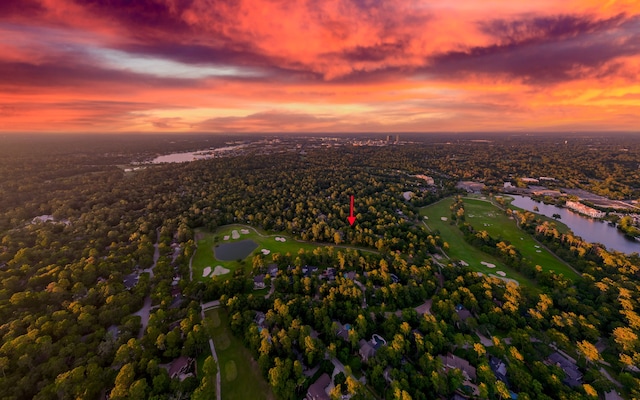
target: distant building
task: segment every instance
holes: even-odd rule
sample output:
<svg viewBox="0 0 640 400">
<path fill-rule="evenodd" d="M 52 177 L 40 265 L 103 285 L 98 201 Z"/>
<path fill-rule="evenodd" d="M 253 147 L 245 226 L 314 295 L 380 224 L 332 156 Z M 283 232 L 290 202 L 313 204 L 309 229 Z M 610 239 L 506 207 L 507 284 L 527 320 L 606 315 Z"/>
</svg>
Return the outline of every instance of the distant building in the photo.
<svg viewBox="0 0 640 400">
<path fill-rule="evenodd" d="M 469 193 L 478 193 L 482 191 L 485 187 L 484 183 L 480 182 L 466 181 L 460 181 L 456 186 L 456 188 L 462 189 L 467 191 Z"/>
<path fill-rule="evenodd" d="M 424 175 L 420 174 L 422 175 L 416 175 L 415 177 L 419 179 L 425 180 L 427 185 L 434 185 L 435 183 L 434 179 L 432 177 Z"/>
<path fill-rule="evenodd" d="M 538 189 L 533 191 L 532 194 L 539 196 L 559 197 L 563 194 L 560 191 L 543 188 L 542 189 Z"/>
<path fill-rule="evenodd" d="M 310 386 L 307 392 L 306 399 L 309 400 L 329 400 L 330 398 L 326 392 L 326 388 L 330 385 L 331 381 L 330 376 L 326 373 L 324 373 Z"/>
<path fill-rule="evenodd" d="M 587 206 L 581 203 L 572 201 L 566 201 L 566 207 L 581 214 L 583 214 L 593 218 L 602 218 L 606 216 L 606 213 Z"/>
</svg>

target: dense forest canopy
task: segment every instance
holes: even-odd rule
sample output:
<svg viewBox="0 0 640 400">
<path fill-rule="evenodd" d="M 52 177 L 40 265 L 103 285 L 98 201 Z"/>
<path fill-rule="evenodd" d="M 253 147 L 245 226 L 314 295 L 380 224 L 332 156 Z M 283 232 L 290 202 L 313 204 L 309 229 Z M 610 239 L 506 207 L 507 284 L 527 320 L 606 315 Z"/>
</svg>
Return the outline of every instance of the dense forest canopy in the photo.
<svg viewBox="0 0 640 400">
<path fill-rule="evenodd" d="M 504 398 L 505 384 L 492 376 L 488 354 L 506 361 L 510 378 L 509 389 L 529 398 L 582 398 L 616 389 L 629 398 L 640 395 L 640 320 L 636 307 L 640 293 L 638 256 L 612 252 L 565 232 L 530 213 L 507 210 L 520 226 L 580 274 L 575 281 L 529 267 L 509 244 L 476 231 L 464 222 L 464 198 L 457 197 L 450 217 L 470 244 L 488 251 L 535 282 L 535 289 L 507 284 L 503 280 L 481 277 L 459 264 L 432 256 L 451 245 L 421 224 L 420 207 L 460 193 L 455 184 L 461 180 L 484 182 L 488 196 L 499 191 L 505 182 L 524 177 L 552 177 L 550 188 L 579 188 L 629 202 L 640 199 L 640 142 L 633 136 L 605 137 L 498 136 L 478 135 L 401 136 L 400 144 L 385 143 L 385 137 L 341 137 L 324 140 L 309 136 L 120 135 L 116 136 L 0 136 L 0 398 L 143 398 L 211 398 L 213 362 L 208 360 L 202 374 L 181 380 L 170 376 L 166 366 L 181 356 L 197 358 L 209 351 L 209 321 L 201 317 L 201 302 L 220 299 L 231 319 L 231 329 L 246 343 L 278 398 L 302 397 L 310 383 L 303 378 L 302 367 L 325 366 L 325 350 L 368 379 L 367 386 L 346 375 L 338 387 L 357 398 L 407 396 L 426 399 L 425 392 L 447 397 L 460 390 L 462 379 L 453 369 L 444 374 L 438 356 L 452 352 L 469 360 L 478 369 L 479 398 Z M 319 243 L 318 251 L 279 255 L 277 276 L 272 277 L 273 295 L 268 298 L 253 295 L 253 276 L 266 271 L 259 258 L 227 279 L 198 280 L 190 277 L 189 260 L 196 250 L 195 229 L 213 230 L 235 222 L 270 232 L 283 232 L 300 241 Z M 148 164 L 158 154 L 208 149 L 241 142 L 248 145 L 240 153 L 179 164 Z M 575 356 L 585 378 L 578 388 L 561 384 L 565 373 L 557 366 L 544 364 L 551 344 Z M 357 358 L 359 341 L 375 334 L 385 337 L 389 345 L 365 362 Z M 302 271 L 307 264 L 354 276 L 328 281 Z M 335 338 L 336 321 L 355 327 L 344 342 Z M 354 195 L 357 222 L 352 228 L 347 221 L 350 195 Z M 432 314 L 418 315 L 413 308 L 431 299 Z M 602 357 L 621 387 L 602 376 Z M 495 336 L 492 348 L 480 344 L 477 332 Z M 256 310 L 266 314 L 262 332 L 255 322 Z M 458 305 L 471 312 L 474 317 L 460 321 Z M 431 185 L 417 175 L 433 177 Z"/>
</svg>

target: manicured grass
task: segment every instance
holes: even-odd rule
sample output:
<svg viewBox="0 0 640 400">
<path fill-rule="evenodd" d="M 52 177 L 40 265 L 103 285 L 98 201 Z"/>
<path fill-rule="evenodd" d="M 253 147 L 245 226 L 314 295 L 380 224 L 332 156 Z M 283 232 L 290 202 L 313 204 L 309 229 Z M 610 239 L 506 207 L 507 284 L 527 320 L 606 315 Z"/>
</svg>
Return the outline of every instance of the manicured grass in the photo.
<svg viewBox="0 0 640 400">
<path fill-rule="evenodd" d="M 217 266 L 221 266 L 229 270 L 229 272 L 218 277 L 224 279 L 230 277 L 234 271 L 240 268 L 251 268 L 253 256 L 260 254 L 262 249 L 266 249 L 271 252 L 264 257 L 267 263 L 271 262 L 274 253 L 286 254 L 287 252 L 294 255 L 301 249 L 313 251 L 318 245 L 310 243 L 299 242 L 286 235 L 280 234 L 274 234 L 270 235 L 249 226 L 233 224 L 221 227 L 213 233 L 202 229 L 196 230 L 196 235 L 198 248 L 194 256 L 192 264 L 194 279 L 211 279 L 202 277 L 203 272 L 206 267 L 211 267 L 212 271 Z M 252 240 L 259 245 L 251 254 L 242 260 L 222 261 L 215 258 L 215 247 L 222 244 L 235 242 L 248 239 Z M 239 236 L 236 240 L 232 237 L 235 230 Z M 285 239 L 285 242 L 275 240 L 277 237 Z M 247 230 L 250 232 L 242 235 L 241 230 Z M 228 236 L 227 240 L 223 239 Z"/>
<path fill-rule="evenodd" d="M 240 340 L 233 336 L 229 328 L 229 318 L 227 313 L 222 307 L 205 311 L 205 317 L 212 320 L 212 336 L 218 357 L 221 376 L 221 394 L 223 399 L 275 399 L 270 387 L 262 376 L 258 366 Z"/>
<path fill-rule="evenodd" d="M 488 200 L 468 198 L 464 198 L 464 204 L 466 221 L 477 231 L 487 231 L 490 236 L 496 239 L 509 242 L 518 249 L 525 260 L 534 265 L 539 265 L 546 271 L 553 271 L 558 274 L 562 274 L 569 279 L 575 279 L 579 277 L 572 269 L 544 248 L 527 233 L 520 229 L 513 218 L 510 219 L 505 213 Z"/>
<path fill-rule="evenodd" d="M 466 242 L 462 233 L 455 224 L 451 224 L 450 217 L 451 213 L 449 208 L 453 202 L 453 199 L 449 198 L 429 206 L 423 207 L 420 211 L 420 215 L 428 217 L 423 221 L 431 231 L 439 231 L 439 235 L 449 246 L 447 253 L 451 258 L 466 262 L 472 270 L 488 275 L 497 275 L 495 271 L 502 271 L 506 273 L 506 278 L 514 279 L 524 286 L 535 287 L 535 283 L 518 272 L 513 270 L 498 259 L 480 250 Z M 482 264 L 483 261 L 489 263 L 494 264 L 496 268 L 490 268 Z M 446 218 L 446 221 L 441 218 Z"/>
</svg>

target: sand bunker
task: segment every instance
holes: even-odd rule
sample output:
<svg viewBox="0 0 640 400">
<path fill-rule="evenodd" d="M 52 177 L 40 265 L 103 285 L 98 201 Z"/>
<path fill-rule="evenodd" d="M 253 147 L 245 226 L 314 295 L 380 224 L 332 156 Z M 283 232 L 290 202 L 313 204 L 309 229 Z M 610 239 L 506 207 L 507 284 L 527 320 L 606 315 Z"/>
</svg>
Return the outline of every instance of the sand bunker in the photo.
<svg viewBox="0 0 640 400">
<path fill-rule="evenodd" d="M 223 275 L 230 272 L 230 270 L 219 265 L 215 267 L 215 268 L 212 275 L 216 276 L 219 275 Z"/>
<path fill-rule="evenodd" d="M 477 274 L 480 278 L 481 277 L 485 275 L 481 272 L 477 272 Z"/>
<path fill-rule="evenodd" d="M 223 240 L 227 241 L 231 238 L 230 237 L 229 235 L 225 235 L 223 238 Z"/>
<path fill-rule="evenodd" d="M 536 250 L 536 253 L 541 253 L 541 250 Z"/>
<path fill-rule="evenodd" d="M 275 237 L 275 240 L 279 242 L 286 242 L 286 239 L 283 237 Z"/>
<path fill-rule="evenodd" d="M 447 221 L 449 219 L 446 217 L 441 217 L 442 222 L 443 221 Z"/>
<path fill-rule="evenodd" d="M 495 268 L 496 266 L 495 264 L 486 262 L 485 261 L 481 261 L 481 264 L 484 265 L 489 268 Z"/>
<path fill-rule="evenodd" d="M 466 261 L 462 260 L 460 260 L 459 263 L 464 266 L 469 266 L 469 265 Z"/>
<path fill-rule="evenodd" d="M 505 277 L 506 275 L 506 273 L 502 271 L 496 271 L 496 274 L 501 275 L 499 276 Z"/>
<path fill-rule="evenodd" d="M 261 251 L 263 255 L 266 255 L 270 254 L 270 250 L 266 249 L 262 249 Z"/>
<path fill-rule="evenodd" d="M 514 279 L 497 276 L 493 274 L 491 274 L 488 276 L 495 278 L 500 279 L 506 282 L 511 282 L 515 284 L 517 286 L 519 286 L 519 282 L 515 280 Z"/>
<path fill-rule="evenodd" d="M 206 277 L 210 274 L 212 270 L 210 266 L 208 266 L 204 268 L 202 276 L 205 277 Z"/>
<path fill-rule="evenodd" d="M 239 239 L 240 237 L 240 235 L 238 231 L 237 230 L 233 230 L 232 233 L 232 239 Z"/>
<path fill-rule="evenodd" d="M 241 229 L 240 233 L 244 235 L 245 234 L 249 234 L 249 230 L 247 229 Z"/>
</svg>

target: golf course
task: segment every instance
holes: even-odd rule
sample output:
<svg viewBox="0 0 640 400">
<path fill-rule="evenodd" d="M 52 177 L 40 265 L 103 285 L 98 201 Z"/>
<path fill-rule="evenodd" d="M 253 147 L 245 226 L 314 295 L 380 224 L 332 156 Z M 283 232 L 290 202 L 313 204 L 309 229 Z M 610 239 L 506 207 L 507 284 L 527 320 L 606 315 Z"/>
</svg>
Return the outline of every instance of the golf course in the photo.
<svg viewBox="0 0 640 400">
<path fill-rule="evenodd" d="M 568 266 L 557 258 L 542 246 L 530 235 L 519 228 L 514 219 L 509 218 L 504 212 L 486 198 L 478 197 L 468 197 L 463 199 L 465 210 L 465 220 L 477 231 L 486 231 L 493 238 L 509 242 L 518 249 L 524 258 L 533 265 L 539 265 L 546 271 L 554 271 L 569 278 L 574 278 L 578 275 Z M 486 253 L 466 242 L 463 234 L 456 224 L 452 223 L 450 207 L 453 202 L 453 198 L 449 198 L 422 208 L 420 213 L 423 218 L 423 222 L 428 229 L 434 232 L 438 232 L 443 241 L 447 243 L 449 247 L 446 253 L 451 259 L 459 261 L 464 265 L 468 265 L 473 271 L 503 279 L 512 279 L 525 286 L 536 287 L 535 282 L 509 267 L 498 258 Z"/>
</svg>

